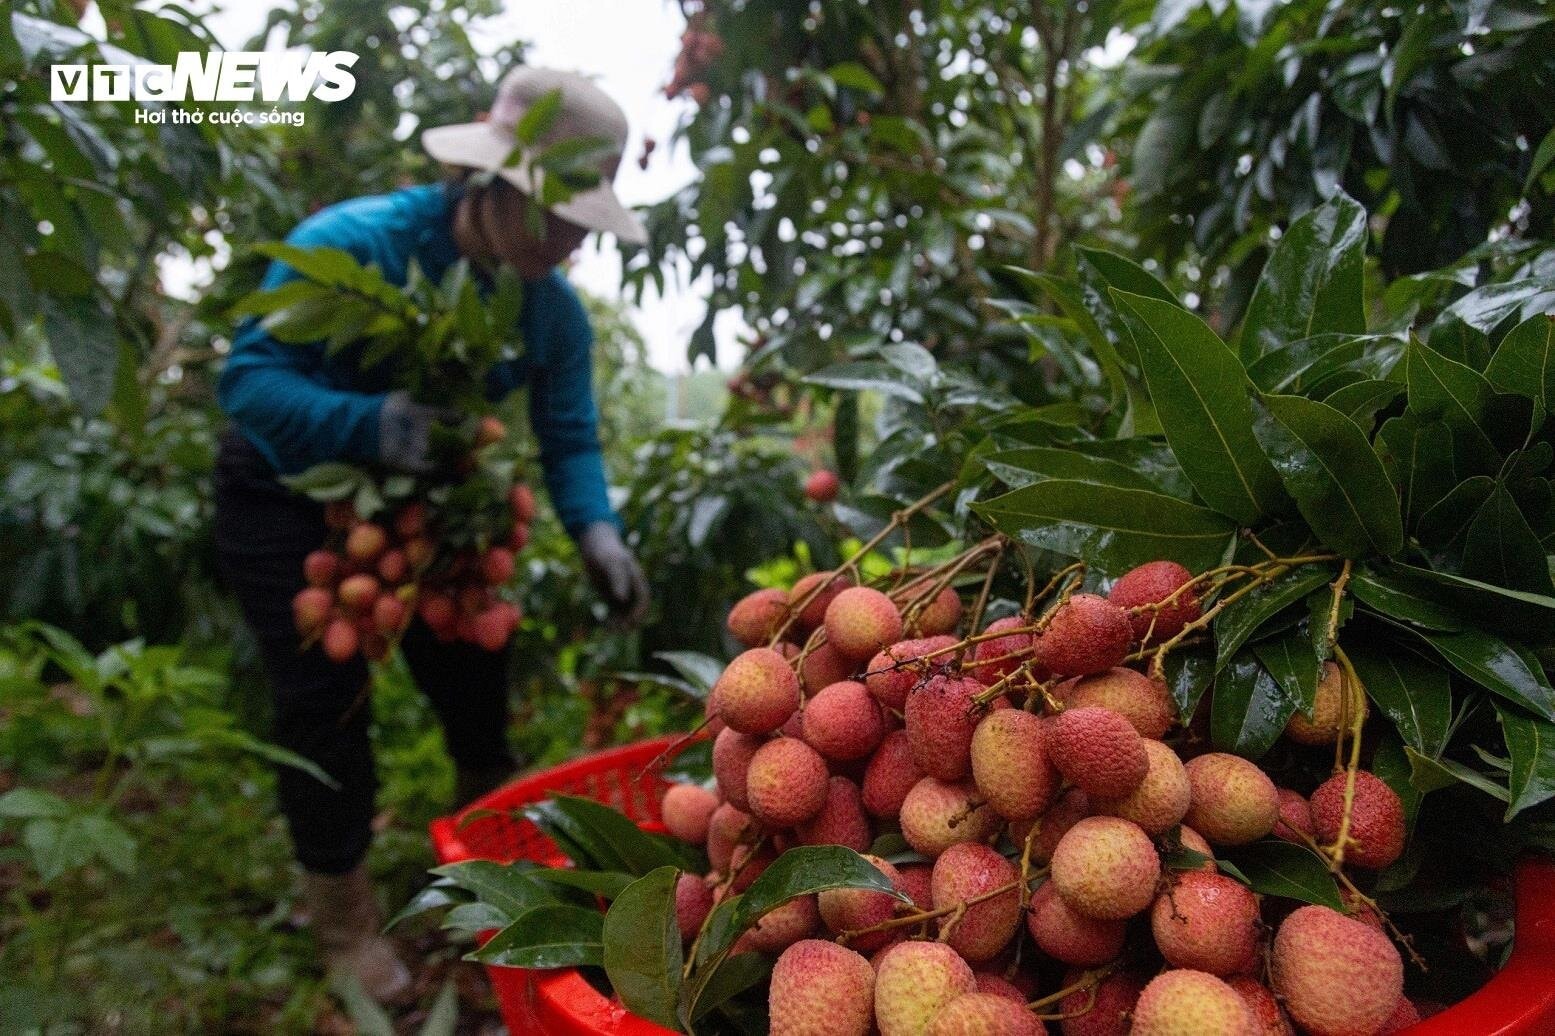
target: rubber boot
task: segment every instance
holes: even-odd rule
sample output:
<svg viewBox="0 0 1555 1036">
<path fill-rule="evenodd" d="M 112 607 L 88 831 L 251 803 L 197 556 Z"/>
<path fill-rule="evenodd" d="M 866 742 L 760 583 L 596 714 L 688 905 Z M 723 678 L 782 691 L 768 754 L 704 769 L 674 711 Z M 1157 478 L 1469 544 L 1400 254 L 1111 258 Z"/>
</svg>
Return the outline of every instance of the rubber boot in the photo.
<svg viewBox="0 0 1555 1036">
<path fill-rule="evenodd" d="M 406 1002 L 412 991 L 412 974 L 398 957 L 391 943 L 381 932 L 383 921 L 365 864 L 338 876 L 304 871 L 302 887 L 314 931 L 326 968 L 330 974 L 354 977 L 370 997 L 385 1005 Z"/>
</svg>

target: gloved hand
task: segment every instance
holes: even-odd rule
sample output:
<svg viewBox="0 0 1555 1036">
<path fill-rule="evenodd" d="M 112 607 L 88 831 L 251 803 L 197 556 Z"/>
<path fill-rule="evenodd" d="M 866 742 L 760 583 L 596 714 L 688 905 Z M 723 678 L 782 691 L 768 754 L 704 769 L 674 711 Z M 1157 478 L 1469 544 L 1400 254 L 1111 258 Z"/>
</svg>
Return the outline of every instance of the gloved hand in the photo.
<svg viewBox="0 0 1555 1036">
<path fill-rule="evenodd" d="M 619 531 L 612 523 L 601 521 L 588 525 L 576 539 L 587 575 L 592 584 L 605 600 L 613 616 L 629 625 L 638 625 L 646 615 L 649 602 L 649 589 L 645 576 L 637 562 L 622 540 Z"/>
<path fill-rule="evenodd" d="M 450 410 L 414 402 L 404 391 L 395 391 L 385 398 L 379 413 L 379 461 L 385 466 L 416 475 L 432 474 L 437 468 L 431 450 L 431 432 L 435 424 L 452 424 L 458 416 Z"/>
</svg>

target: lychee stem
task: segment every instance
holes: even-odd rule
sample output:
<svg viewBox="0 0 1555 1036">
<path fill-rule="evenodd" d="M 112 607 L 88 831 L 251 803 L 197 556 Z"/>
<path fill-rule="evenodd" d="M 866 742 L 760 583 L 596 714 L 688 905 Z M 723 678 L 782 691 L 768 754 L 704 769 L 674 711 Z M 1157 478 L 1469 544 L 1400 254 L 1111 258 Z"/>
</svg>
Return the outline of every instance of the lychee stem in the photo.
<svg viewBox="0 0 1555 1036">
<path fill-rule="evenodd" d="M 1088 990 L 1092 991 L 1092 998 L 1083 1011 L 1068 1014 L 1050 1015 L 1038 1015 L 1045 1020 L 1060 1020 L 1085 1014 L 1095 1007 L 1094 991 L 1101 981 L 1117 970 L 1120 965 L 1117 961 L 1107 965 L 1084 972 L 1074 983 L 1046 996 L 1028 1003 L 1027 1007 L 1034 1011 L 1039 1011 L 1044 1007 L 1057 1003 L 1073 993 Z"/>
<path fill-rule="evenodd" d="M 983 617 L 991 593 L 993 582 L 1010 541 L 1001 536 L 997 551 L 990 562 L 977 598 L 969 617 L 969 629 L 977 629 L 981 627 Z"/>
<path fill-rule="evenodd" d="M 929 921 L 970 907 L 1013 891 L 1021 884 L 1017 879 L 944 908 L 927 910 L 916 910 L 902 914 L 863 928 L 846 930 L 837 934 L 835 941 L 844 945 L 859 936 L 904 927 Z"/>
</svg>

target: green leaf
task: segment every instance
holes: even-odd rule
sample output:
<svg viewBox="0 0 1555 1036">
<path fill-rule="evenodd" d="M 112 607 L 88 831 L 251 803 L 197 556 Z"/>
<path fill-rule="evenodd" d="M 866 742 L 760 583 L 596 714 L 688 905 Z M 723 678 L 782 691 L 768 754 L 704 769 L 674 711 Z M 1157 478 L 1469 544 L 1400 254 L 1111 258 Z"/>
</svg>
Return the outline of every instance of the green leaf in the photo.
<svg viewBox="0 0 1555 1036">
<path fill-rule="evenodd" d="M 1555 596 L 1555 588 L 1546 551 L 1503 482 L 1498 482 L 1469 525 L 1462 558 L 1462 575 L 1490 584 L 1544 596 Z"/>
<path fill-rule="evenodd" d="M 1442 789 L 1459 782 L 1469 785 L 1502 802 L 1510 803 L 1509 791 L 1478 772 L 1451 759 L 1429 757 L 1421 754 L 1409 746 L 1404 746 L 1411 768 L 1410 783 L 1423 794 Z"/>
<path fill-rule="evenodd" d="M 1113 289 L 1113 293 L 1133 335 L 1148 388 L 1167 441 L 1197 492 L 1211 507 L 1247 525 L 1286 506 L 1286 500 L 1274 468 L 1269 465 L 1253 434 L 1253 414 L 1245 371 L 1235 356 L 1202 320 L 1175 305 Z"/>
<path fill-rule="evenodd" d="M 532 145 L 552 127 L 560 114 L 563 100 L 561 88 L 557 88 L 543 94 L 533 102 L 515 126 L 514 135 L 517 141 L 525 145 Z"/>
<path fill-rule="evenodd" d="M 1460 483 L 1461 478 L 1455 468 L 1454 439 L 1450 428 L 1442 420 L 1425 420 L 1411 413 L 1385 420 L 1378 433 L 1377 449 L 1390 476 L 1400 495 L 1402 512 L 1415 523 Z"/>
<path fill-rule="evenodd" d="M 881 361 L 866 361 L 840 362 L 804 377 L 803 382 L 830 388 L 849 390 L 872 390 L 916 404 L 924 403 L 923 387 L 892 365 Z"/>
<path fill-rule="evenodd" d="M 1260 402 L 1263 408 L 1254 426 L 1256 436 L 1301 513 L 1325 545 L 1346 556 L 1393 555 L 1403 548 L 1404 536 L 1399 502 L 1382 463 L 1357 425 L 1327 404 L 1297 396 L 1265 395 Z"/>
<path fill-rule="evenodd" d="M 459 999 L 457 986 L 454 979 L 448 978 L 443 984 L 417 1036 L 455 1036 L 457 1029 Z"/>
<path fill-rule="evenodd" d="M 1471 625 L 1465 617 L 1435 599 L 1429 590 L 1414 580 L 1398 574 L 1391 566 L 1385 569 L 1363 564 L 1356 569 L 1349 586 L 1350 591 L 1361 601 L 1381 614 L 1429 629 L 1451 632 L 1466 629 Z"/>
<path fill-rule="evenodd" d="M 745 952 L 725 957 L 699 987 L 693 1015 L 690 1020 L 694 1025 L 710 1012 L 764 980 L 771 970 L 772 962 L 763 953 Z"/>
<path fill-rule="evenodd" d="M 94 298 L 67 298 L 44 294 L 41 298 L 43 325 L 50 352 L 73 401 L 87 418 L 95 417 L 103 411 L 112 396 L 120 355 L 115 318 Z"/>
<path fill-rule="evenodd" d="M 1370 698 L 1394 725 L 1407 745 L 1426 755 L 1439 756 L 1446 746 L 1452 721 L 1452 699 L 1449 675 L 1440 666 L 1411 648 L 1389 638 L 1363 637 L 1345 645 L 1345 650 Z"/>
<path fill-rule="evenodd" d="M 1217 748 L 1252 759 L 1258 759 L 1268 751 L 1283 732 L 1296 704 L 1249 650 L 1238 654 L 1217 677 L 1211 704 L 1210 730 L 1212 741 Z"/>
<path fill-rule="evenodd" d="M 1486 378 L 1502 390 L 1528 396 L 1542 403 L 1547 411 L 1555 404 L 1555 315 L 1539 315 L 1522 322 L 1503 338 L 1485 371 Z M 1555 138 L 1555 129 L 1547 139 L 1546 144 Z"/>
<path fill-rule="evenodd" d="M 1011 487 L 1018 488 L 1051 479 L 1061 479 L 1134 488 L 1152 492 L 1157 491 L 1157 484 L 1124 463 L 1084 454 L 1068 448 L 1028 447 L 994 453 L 981 459 L 990 472 Z"/>
<path fill-rule="evenodd" d="M 1325 332 L 1365 333 L 1363 273 L 1368 224 L 1364 208 L 1342 192 L 1294 221 L 1275 245 L 1252 296 L 1243 325 L 1239 354 L 1249 362 L 1284 344 Z"/>
<path fill-rule="evenodd" d="M 1269 674 L 1279 685 L 1283 694 L 1294 705 L 1294 710 L 1310 717 L 1315 697 L 1320 670 L 1318 657 L 1312 649 L 1309 635 L 1297 629 L 1254 645 L 1252 650 Z"/>
<path fill-rule="evenodd" d="M 470 893 L 456 886 L 447 878 L 439 878 L 422 889 L 383 926 L 386 932 L 410 918 L 434 911 L 469 903 Z M 503 925 L 510 919 L 509 915 L 503 914 Z"/>
<path fill-rule="evenodd" d="M 1216 641 L 1217 667 L 1222 667 L 1252 638 L 1263 625 L 1284 610 L 1334 579 L 1337 573 L 1326 563 L 1301 566 L 1269 582 L 1259 586 L 1225 607 L 1215 619 L 1213 625 Z"/>
<path fill-rule="evenodd" d="M 341 969 L 330 976 L 330 988 L 340 1000 L 356 1032 L 364 1036 L 395 1036 L 396 1030 L 387 1012 L 366 992 L 358 978 L 347 970 Z"/>
<path fill-rule="evenodd" d="M 1324 860 L 1305 846 L 1280 840 L 1263 840 L 1228 853 L 1230 858 L 1244 874 L 1253 890 L 1262 894 L 1330 907 L 1337 910 L 1343 909 L 1339 889 Z"/>
<path fill-rule="evenodd" d="M 1535 182 L 1555 160 L 1555 128 L 1552 128 L 1544 137 L 1535 152 L 1522 190 L 1525 195 L 1532 193 Z"/>
<path fill-rule="evenodd" d="M 613 900 L 629 885 L 635 880 L 634 876 L 620 872 L 581 870 L 570 868 L 537 868 L 527 873 L 537 880 L 593 893 L 607 900 Z"/>
<path fill-rule="evenodd" d="M 1155 491 L 1053 478 L 973 506 L 995 527 L 1027 544 L 1083 559 L 1105 572 L 1120 574 L 1127 569 L 1155 559 L 1174 560 L 1197 572 L 1218 564 L 1236 531 L 1235 522 L 1213 511 Z"/>
<path fill-rule="evenodd" d="M 725 938 L 730 943 L 770 911 L 795 898 L 834 888 L 858 888 L 886 893 L 908 903 L 907 897 L 896 889 L 880 870 L 859 854 L 845 847 L 833 845 L 798 846 L 787 851 L 765 869 L 739 899 L 731 915 Z M 716 945 L 711 948 L 716 952 L 724 948 Z"/>
<path fill-rule="evenodd" d="M 689 682 L 698 687 L 705 693 L 710 691 L 721 675 L 724 667 L 720 661 L 710 656 L 692 651 L 659 651 L 652 656 L 667 663 Z"/>
<path fill-rule="evenodd" d="M 599 869 L 622 871 L 639 877 L 664 866 L 679 866 L 683 861 L 665 843 L 646 834 L 632 821 L 616 810 L 589 799 L 556 794 L 551 800 L 558 809 L 573 819 L 586 836 L 591 849 L 595 849 L 596 860 L 613 862 Z"/>
<path fill-rule="evenodd" d="M 1365 379 L 1344 386 L 1327 396 L 1323 401 L 1356 423 L 1364 433 L 1369 435 L 1375 424 L 1376 415 L 1406 390 L 1396 382 L 1374 379 Z"/>
<path fill-rule="evenodd" d="M 470 860 L 434 868 L 431 873 L 446 878 L 454 884 L 475 894 L 481 902 L 490 904 L 501 910 L 510 918 L 515 918 L 536 906 L 555 902 L 555 895 L 532 877 L 524 867 L 481 860 Z"/>
<path fill-rule="evenodd" d="M 0 819 L 29 819 L 43 817 L 64 817 L 71 811 L 67 801 L 52 792 L 29 788 L 16 788 L 0 796 Z"/>
<path fill-rule="evenodd" d="M 1441 416 L 1450 426 L 1473 435 L 1471 442 L 1480 450 L 1492 449 L 1481 425 L 1493 390 L 1486 378 L 1472 368 L 1443 356 L 1413 336 L 1405 353 L 1405 375 L 1409 393 L 1408 412 L 1425 416 Z"/>
<path fill-rule="evenodd" d="M 859 62 L 848 61 L 833 66 L 826 72 L 839 86 L 875 95 L 884 94 L 884 89 L 876 77 Z"/>
<path fill-rule="evenodd" d="M 576 906 L 553 904 L 534 907 L 515 916 L 512 922 L 466 958 L 493 965 L 541 969 L 601 965 L 604 961 L 603 927 L 605 918 L 598 910 Z"/>
<path fill-rule="evenodd" d="M 1496 702 L 1496 710 L 1502 729 L 1511 763 L 1511 772 L 1509 786 L 1510 800 L 1505 819 L 1509 823 L 1518 813 L 1555 797 L 1555 724 L 1529 716 Z"/>
<path fill-rule="evenodd" d="M 1420 636 L 1444 659 L 1466 677 L 1495 694 L 1542 718 L 1555 722 L 1555 689 L 1551 688 L 1536 658 L 1492 635 L 1478 630 L 1455 632 L 1420 630 L 1399 626 Z"/>
<path fill-rule="evenodd" d="M 1478 623 L 1540 645 L 1550 643 L 1555 631 L 1555 597 L 1533 594 L 1493 585 L 1459 575 L 1395 563 L 1391 569 L 1421 585 L 1421 591 L 1447 601 L 1462 614 L 1475 616 Z"/>
<path fill-rule="evenodd" d="M 1164 677 L 1179 714 L 1186 723 L 1193 715 L 1203 695 L 1213 683 L 1217 670 L 1215 659 L 1206 651 L 1195 649 L 1174 651 L 1169 655 L 1164 666 Z"/>
<path fill-rule="evenodd" d="M 613 989 L 633 1013 L 670 1028 L 677 1028 L 677 1010 L 681 993 L 682 948 L 676 913 L 676 888 L 679 872 L 674 866 L 658 867 L 631 884 L 616 897 L 603 921 L 604 946 L 603 963 Z"/>
<path fill-rule="evenodd" d="M 131 874 L 135 868 L 137 845 L 131 835 L 106 815 L 100 814 L 85 814 L 78 819 L 86 839 L 92 844 L 97 856 L 112 869 L 120 874 Z"/>
<path fill-rule="evenodd" d="M 1370 344 L 1379 340 L 1374 336 L 1329 332 L 1298 340 L 1269 351 L 1247 366 L 1248 377 L 1260 391 L 1299 394 L 1303 385 L 1310 385 L 1344 365 L 1363 356 Z"/>
</svg>

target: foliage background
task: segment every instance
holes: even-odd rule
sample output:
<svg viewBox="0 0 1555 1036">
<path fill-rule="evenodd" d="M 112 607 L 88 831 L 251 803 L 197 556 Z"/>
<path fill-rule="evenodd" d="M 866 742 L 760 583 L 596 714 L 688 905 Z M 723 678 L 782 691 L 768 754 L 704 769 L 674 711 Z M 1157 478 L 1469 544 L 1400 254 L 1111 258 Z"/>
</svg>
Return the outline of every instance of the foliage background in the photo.
<svg viewBox="0 0 1555 1036">
<path fill-rule="evenodd" d="M 1506 0 L 1385 5 L 1117 0 L 1012 3 L 708 0 L 684 4 L 691 34 L 673 85 L 699 102 L 674 145 L 689 148 L 702 176 L 648 211 L 651 245 L 627 258 L 627 281 L 641 290 L 680 256 L 713 278 L 710 312 L 736 307 L 751 330 L 731 392 L 702 420 L 663 427 L 665 384 L 642 364 L 641 346 L 621 312 L 592 299 L 611 480 L 659 602 L 649 627 L 632 635 L 603 628 L 560 528 L 544 522 L 524 560 L 527 615 L 515 679 L 516 741 L 537 763 L 689 721 L 701 707 L 661 685 L 613 680 L 612 672 L 659 670 L 662 649 L 728 650 L 719 617 L 740 592 L 831 562 L 837 540 L 873 532 L 900 501 L 952 475 L 1011 415 L 1104 440 L 1156 432 L 1142 368 L 1116 350 L 1117 327 L 1091 316 L 1122 255 L 1231 342 L 1270 252 L 1298 217 L 1341 188 L 1370 213 L 1344 245 L 1362 289 L 1363 331 L 1396 338 L 1413 325 L 1433 352 L 1481 372 L 1517 318 L 1551 309 L 1552 82 L 1555 30 L 1545 7 Z M 352 103 L 311 108 L 304 128 L 137 127 L 127 107 L 51 105 L 41 67 L 92 52 L 66 3 L 20 0 L 0 30 L 0 277 L 0 567 L 8 625 L 0 658 L 0 790 L 42 789 L 63 802 L 12 800 L 0 823 L 0 1028 L 57 1025 L 133 1031 L 151 1025 L 305 1031 L 340 1024 L 309 967 L 307 938 L 290 924 L 288 859 L 263 764 L 264 699 L 243 632 L 212 574 L 207 480 L 219 427 L 210 389 L 230 329 L 226 310 L 256 283 L 263 263 L 230 244 L 278 238 L 313 207 L 434 175 L 401 120 L 468 118 L 482 108 L 501 66 L 524 51 L 477 55 L 467 30 L 496 0 L 283 3 L 271 20 L 296 45 L 363 52 L 372 65 Z M 451 779 L 426 708 L 391 670 L 377 695 L 385 828 L 375 863 L 401 900 L 429 860 L 420 824 L 443 808 Z M 212 44 L 197 17 L 104 2 L 110 46 L 153 59 Z M 170 253 L 221 267 L 211 289 L 192 305 L 160 294 L 155 260 Z M 451 972 L 471 1007 L 481 999 L 433 933 L 420 933 L 428 998 Z M 799 481 L 812 463 L 834 464 L 848 483 L 839 505 L 822 510 L 802 499 Z M 1541 556 L 1549 553 L 1548 509 L 1523 499 Z M 688 343 L 693 358 L 712 354 L 711 322 Z M 42 619 L 79 643 L 51 639 L 25 622 Z M 969 523 L 969 494 L 950 517 Z"/>
</svg>

